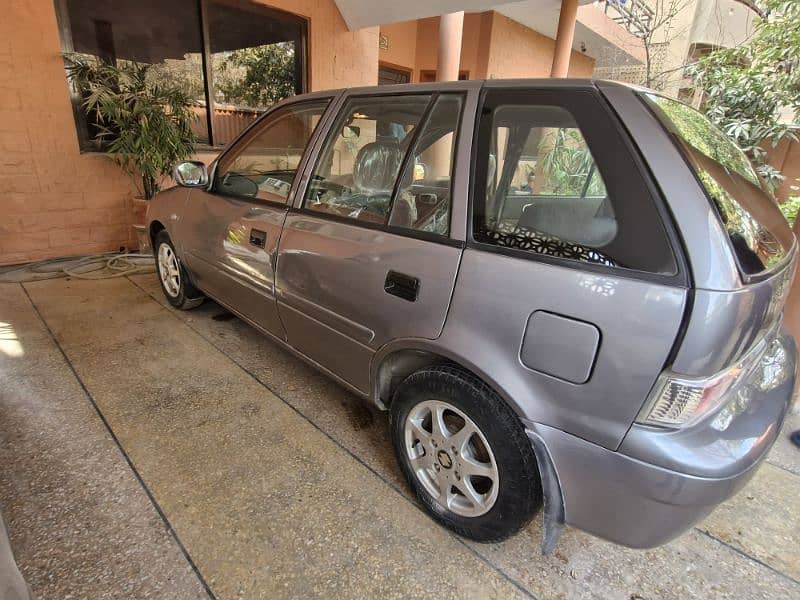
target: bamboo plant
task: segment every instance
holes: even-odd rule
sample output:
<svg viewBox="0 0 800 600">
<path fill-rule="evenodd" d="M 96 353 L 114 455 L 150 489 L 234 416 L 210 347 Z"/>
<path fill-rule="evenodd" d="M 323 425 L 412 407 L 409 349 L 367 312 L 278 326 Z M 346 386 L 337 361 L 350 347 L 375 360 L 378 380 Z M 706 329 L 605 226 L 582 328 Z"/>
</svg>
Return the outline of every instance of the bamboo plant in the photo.
<svg viewBox="0 0 800 600">
<path fill-rule="evenodd" d="M 142 196 L 149 200 L 158 192 L 160 180 L 171 172 L 172 166 L 190 157 L 193 151 L 195 140 L 191 125 L 196 116 L 191 110 L 189 97 L 180 89 L 166 84 L 155 77 L 147 77 L 151 65 L 122 60 L 112 64 L 90 57 L 72 55 L 65 57 L 68 77 L 83 100 L 82 105 L 89 121 L 95 128 L 95 138 L 116 163 L 133 178 Z"/>
</svg>

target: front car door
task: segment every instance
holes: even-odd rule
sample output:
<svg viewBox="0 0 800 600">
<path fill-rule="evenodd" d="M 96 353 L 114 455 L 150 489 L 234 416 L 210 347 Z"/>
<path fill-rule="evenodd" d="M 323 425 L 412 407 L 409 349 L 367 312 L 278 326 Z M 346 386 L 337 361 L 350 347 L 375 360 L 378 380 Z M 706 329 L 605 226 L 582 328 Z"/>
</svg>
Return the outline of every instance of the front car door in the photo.
<svg viewBox="0 0 800 600">
<path fill-rule="evenodd" d="M 323 144 L 309 163 L 306 187 L 286 221 L 278 256 L 278 307 L 290 344 L 362 393 L 369 393 L 369 363 L 375 351 L 390 340 L 402 337 L 437 338 L 443 327 L 462 251 L 462 242 L 450 238 L 450 224 L 453 164 L 456 159 L 456 141 L 467 96 L 466 89 L 437 93 L 351 95 L 345 98 Z"/>
<path fill-rule="evenodd" d="M 266 331 L 283 339 L 284 331 L 278 317 L 274 294 L 276 249 L 295 185 L 295 176 L 301 164 L 305 150 L 331 99 L 326 96 L 279 106 L 244 134 L 232 147 L 221 156 L 212 172 L 212 182 L 207 190 L 192 190 L 183 224 L 184 262 L 194 277 L 196 285 L 211 296 Z"/>
</svg>

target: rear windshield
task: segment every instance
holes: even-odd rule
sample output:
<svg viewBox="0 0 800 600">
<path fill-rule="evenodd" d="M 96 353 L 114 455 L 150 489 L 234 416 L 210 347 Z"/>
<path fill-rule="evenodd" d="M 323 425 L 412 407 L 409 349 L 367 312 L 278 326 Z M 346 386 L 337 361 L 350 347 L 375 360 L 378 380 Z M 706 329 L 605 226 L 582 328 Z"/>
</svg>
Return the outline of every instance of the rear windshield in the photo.
<svg viewBox="0 0 800 600">
<path fill-rule="evenodd" d="M 643 94 L 648 103 L 677 140 L 710 199 L 717 209 L 731 242 L 741 273 L 746 276 L 756 275 L 769 270 L 787 255 L 793 243 L 793 235 L 774 198 L 758 176 L 748 158 L 726 135 L 699 112 L 687 105 L 655 94 Z"/>
</svg>

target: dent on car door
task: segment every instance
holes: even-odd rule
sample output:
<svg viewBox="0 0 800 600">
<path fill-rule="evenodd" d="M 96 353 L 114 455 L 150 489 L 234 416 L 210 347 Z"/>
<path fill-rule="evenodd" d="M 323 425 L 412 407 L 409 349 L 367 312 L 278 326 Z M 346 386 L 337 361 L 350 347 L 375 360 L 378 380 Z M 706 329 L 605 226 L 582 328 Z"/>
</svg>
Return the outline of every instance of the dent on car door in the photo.
<svg viewBox="0 0 800 600">
<path fill-rule="evenodd" d="M 185 259 L 200 288 L 267 331 L 280 337 L 285 337 L 274 300 L 274 268 L 277 245 L 291 198 L 294 180 L 306 148 L 329 102 L 328 97 L 288 105 L 274 111 L 220 158 L 210 189 L 193 191 L 187 205 L 187 223 L 185 227 Z"/>
<path fill-rule="evenodd" d="M 435 339 L 443 326 L 458 267 L 462 247 L 449 239 L 451 180 L 456 134 L 464 101 L 461 93 L 351 97 L 345 102 L 320 149 L 305 192 L 302 208 L 288 215 L 280 245 L 278 263 L 278 308 L 290 344 L 364 393 L 368 391 L 370 358 L 377 348 L 393 338 L 409 336 Z"/>
<path fill-rule="evenodd" d="M 617 447 L 662 369 L 680 329 L 687 293 L 683 267 L 670 239 L 668 223 L 620 129 L 594 92 L 564 89 L 557 91 L 491 90 L 486 95 L 479 125 L 471 241 L 463 256 L 458 281 L 442 340 L 475 365 L 479 365 L 490 380 L 502 382 L 503 392 L 527 419 L 562 429 L 610 448 Z M 519 194 L 527 198 L 523 207 L 506 210 Z"/>
</svg>

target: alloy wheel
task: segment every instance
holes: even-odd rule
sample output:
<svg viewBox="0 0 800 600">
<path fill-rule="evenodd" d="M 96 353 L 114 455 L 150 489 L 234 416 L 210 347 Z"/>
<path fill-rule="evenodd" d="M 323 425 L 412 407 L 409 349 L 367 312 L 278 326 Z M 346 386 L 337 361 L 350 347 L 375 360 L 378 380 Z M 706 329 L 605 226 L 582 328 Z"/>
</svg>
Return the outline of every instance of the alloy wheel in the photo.
<svg viewBox="0 0 800 600">
<path fill-rule="evenodd" d="M 171 246 L 166 243 L 162 243 L 159 247 L 157 260 L 159 276 L 165 290 L 171 297 L 175 298 L 179 295 L 181 285 L 180 270 L 176 256 Z"/>
<path fill-rule="evenodd" d="M 440 506 L 461 516 L 468 517 L 477 517 L 489 511 L 497 500 L 499 485 L 499 474 L 495 457 L 484 435 L 473 421 L 463 412 L 451 404 L 438 400 L 425 400 L 414 406 L 407 416 L 404 426 L 405 451 L 414 475 Z"/>
</svg>

